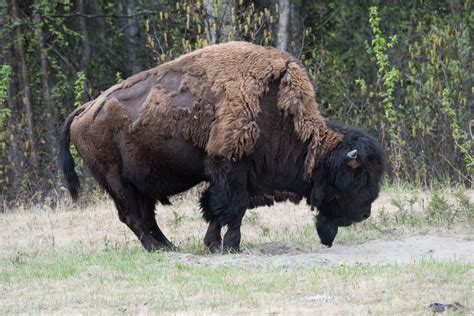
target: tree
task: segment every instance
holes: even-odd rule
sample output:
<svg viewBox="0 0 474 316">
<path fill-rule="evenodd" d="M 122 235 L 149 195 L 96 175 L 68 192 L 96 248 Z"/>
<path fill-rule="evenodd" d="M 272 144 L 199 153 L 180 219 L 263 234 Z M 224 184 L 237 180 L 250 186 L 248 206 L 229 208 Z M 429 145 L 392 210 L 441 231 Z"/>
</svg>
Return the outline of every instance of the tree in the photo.
<svg viewBox="0 0 474 316">
<path fill-rule="evenodd" d="M 278 31 L 277 48 L 284 51 L 288 50 L 288 26 L 290 14 L 290 0 L 278 0 L 279 8 L 279 14 Z"/>
<path fill-rule="evenodd" d="M 87 77 L 88 71 L 91 55 L 91 47 L 89 38 L 89 34 L 87 26 L 86 16 L 86 11 L 84 5 L 84 0 L 77 0 L 77 12 L 80 14 L 78 18 L 79 20 L 79 27 L 82 40 L 82 48 L 80 56 L 80 65 L 81 69 Z"/>
<path fill-rule="evenodd" d="M 38 148 L 36 139 L 36 135 L 34 121 L 32 96 L 29 83 L 29 74 L 23 39 L 22 26 L 22 19 L 20 15 L 20 11 L 17 0 L 11 0 L 10 5 L 11 15 L 15 22 L 15 39 L 14 41 L 15 53 L 18 58 L 17 63 L 19 69 L 20 77 L 19 75 L 21 87 L 23 92 L 23 96 L 22 100 L 24 105 L 24 113 L 26 117 L 29 147 L 29 160 L 31 168 L 31 179 L 33 183 L 40 173 L 39 171 Z"/>
<path fill-rule="evenodd" d="M 128 44 L 128 60 L 131 66 L 131 73 L 134 74 L 139 72 L 143 70 L 137 55 L 137 49 L 139 42 L 139 32 L 140 30 L 137 22 L 133 15 L 135 12 L 135 0 L 126 0 L 126 12 L 128 16 L 130 16 L 127 20 L 127 26 L 125 34 L 126 34 Z"/>
<path fill-rule="evenodd" d="M 233 35 L 233 26 L 231 22 L 233 13 L 236 7 L 236 0 L 205 0 L 205 6 L 207 18 L 206 17 L 207 36 L 207 40 L 211 43 L 216 43 L 225 42 L 233 40 L 232 33 Z"/>
</svg>

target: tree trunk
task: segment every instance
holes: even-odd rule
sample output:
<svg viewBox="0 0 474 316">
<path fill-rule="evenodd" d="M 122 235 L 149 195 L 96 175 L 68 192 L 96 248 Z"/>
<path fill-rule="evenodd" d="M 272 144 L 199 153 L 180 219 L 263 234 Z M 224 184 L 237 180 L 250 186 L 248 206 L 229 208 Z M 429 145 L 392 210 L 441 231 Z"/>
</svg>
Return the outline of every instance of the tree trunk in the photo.
<svg viewBox="0 0 474 316">
<path fill-rule="evenodd" d="M 301 15 L 302 10 L 301 1 L 291 1 L 290 8 L 290 14 L 289 12 L 290 20 L 290 29 L 289 31 L 290 35 L 288 40 L 288 44 L 287 51 L 299 59 L 303 50 L 304 42 L 304 24 L 303 19 Z"/>
<path fill-rule="evenodd" d="M 48 158 L 48 165 L 44 168 L 45 172 L 50 172 L 53 165 L 51 164 L 55 159 L 57 151 L 57 142 L 55 122 L 57 118 L 56 111 L 51 94 L 50 78 L 50 74 L 48 62 L 47 49 L 46 50 L 43 29 L 43 23 L 41 15 L 39 11 L 36 11 L 34 15 L 36 30 L 36 38 L 39 52 L 42 80 L 42 89 L 43 99 L 46 110 L 44 116 L 46 131 L 46 145 L 48 148 L 49 157 Z M 40 6 L 39 0 L 35 0 L 35 5 Z"/>
<path fill-rule="evenodd" d="M 133 75 L 143 70 L 139 62 L 137 59 L 137 55 L 136 50 L 139 44 L 138 33 L 139 35 L 139 27 L 137 22 L 135 18 L 130 18 L 127 19 L 128 28 L 127 26 L 126 36 L 128 41 L 129 46 L 128 53 L 129 62 L 131 63 L 131 71 Z M 135 0 L 126 0 L 126 11 L 129 16 L 133 15 L 135 11 Z"/>
<path fill-rule="evenodd" d="M 290 0 L 279 0 L 279 12 L 280 10 L 278 26 L 277 43 L 277 48 L 286 52 L 288 48 L 288 40 L 289 36 L 288 31 L 288 25 L 290 13 Z"/>
<path fill-rule="evenodd" d="M 207 40 L 212 43 L 216 43 L 227 42 L 234 39 L 230 36 L 233 31 L 232 21 L 231 23 L 232 15 L 232 10 L 235 9 L 236 4 L 236 0 L 223 0 L 219 1 L 213 0 L 205 0 L 204 2 L 207 14 L 206 24 L 207 28 Z"/>
<path fill-rule="evenodd" d="M 15 28 L 15 40 L 14 45 L 18 62 L 18 66 L 20 69 L 20 85 L 23 89 L 23 101 L 26 119 L 27 121 L 27 130 L 29 146 L 29 160 L 32 171 L 32 176 L 31 180 L 33 184 L 39 173 L 39 163 L 35 129 L 34 128 L 34 122 L 32 106 L 32 96 L 28 81 L 28 72 L 25 54 L 21 24 L 20 12 L 17 0 L 11 0 L 11 10 L 12 16 L 15 21 L 20 22 Z"/>
<path fill-rule="evenodd" d="M 0 127 L 0 204 L 0 213 L 4 212 L 3 206 L 5 201 L 9 198 L 6 194 L 9 194 L 16 177 L 15 174 L 19 174 L 14 160 L 11 159 L 10 150 L 16 143 L 8 140 L 11 133 L 9 126 L 15 125 L 17 124 L 9 124 L 12 120 L 13 111 L 16 106 L 13 97 L 15 95 L 13 89 L 14 71 L 10 78 L 10 83 L 8 87 L 6 102 L 7 107 L 12 113 L 10 113 L 10 117 L 6 119 Z M 11 50 L 9 46 L 11 36 L 9 32 L 7 32 L 7 14 L 1 10 L 0 27 L 2 31 L 0 34 L 0 65 L 5 64 L 12 66 Z M 4 104 L 0 104 L 0 108 L 4 108 Z"/>
<path fill-rule="evenodd" d="M 88 71 L 88 66 L 90 62 L 91 54 L 91 48 L 88 31 L 87 26 L 86 18 L 83 16 L 79 16 L 79 26 L 80 32 L 82 39 L 82 49 L 80 61 L 80 65 L 81 69 L 87 77 Z M 82 14 L 86 14 L 84 4 L 84 0 L 77 0 L 77 8 L 78 12 Z"/>
</svg>

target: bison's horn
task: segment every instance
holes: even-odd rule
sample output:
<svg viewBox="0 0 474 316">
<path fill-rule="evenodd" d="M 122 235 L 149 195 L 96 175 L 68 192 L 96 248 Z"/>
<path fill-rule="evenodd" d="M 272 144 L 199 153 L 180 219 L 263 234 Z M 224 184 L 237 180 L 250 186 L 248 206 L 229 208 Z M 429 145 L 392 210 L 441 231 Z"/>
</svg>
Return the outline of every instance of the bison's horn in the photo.
<svg viewBox="0 0 474 316">
<path fill-rule="evenodd" d="M 350 159 L 356 159 L 357 157 L 357 151 L 356 149 L 351 151 L 347 154 L 347 157 Z"/>
<path fill-rule="evenodd" d="M 346 157 L 346 165 L 351 168 L 354 169 L 358 167 L 358 163 L 356 159 L 357 157 L 357 150 L 353 150 L 349 152 Z"/>
</svg>

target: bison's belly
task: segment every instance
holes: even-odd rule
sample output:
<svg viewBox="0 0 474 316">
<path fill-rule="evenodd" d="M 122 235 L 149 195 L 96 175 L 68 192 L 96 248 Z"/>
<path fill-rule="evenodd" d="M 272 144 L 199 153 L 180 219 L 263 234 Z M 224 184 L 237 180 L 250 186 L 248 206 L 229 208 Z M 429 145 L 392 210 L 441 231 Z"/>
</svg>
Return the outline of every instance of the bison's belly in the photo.
<svg viewBox="0 0 474 316">
<path fill-rule="evenodd" d="M 203 151 L 195 147 L 189 142 L 180 137 L 175 138 L 171 138 L 163 136 L 156 136 L 152 138 L 147 138 L 135 139 L 124 144 L 119 144 L 121 154 L 123 163 L 123 176 L 137 187 L 142 192 L 146 194 L 157 198 L 166 197 L 185 191 L 202 181 L 206 180 L 204 173 L 204 161 L 205 155 Z"/>
</svg>

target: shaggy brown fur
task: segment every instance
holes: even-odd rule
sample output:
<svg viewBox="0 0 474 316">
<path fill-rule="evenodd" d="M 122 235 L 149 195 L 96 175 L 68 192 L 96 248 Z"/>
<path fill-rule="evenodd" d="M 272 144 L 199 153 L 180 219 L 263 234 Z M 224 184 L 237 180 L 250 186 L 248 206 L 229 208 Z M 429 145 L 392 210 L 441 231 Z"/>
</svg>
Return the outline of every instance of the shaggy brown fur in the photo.
<svg viewBox="0 0 474 316">
<path fill-rule="evenodd" d="M 311 138 L 311 145 L 308 152 L 305 175 L 308 179 L 315 164 L 316 151 L 321 148 L 322 157 L 341 140 L 342 136 L 327 128 L 324 119 L 320 114 L 315 100 L 314 91 L 306 72 L 291 55 L 274 49 L 243 42 L 234 42 L 225 44 L 211 46 L 182 57 L 176 61 L 179 68 L 186 70 L 192 68 L 201 80 L 189 83 L 183 82 L 183 86 L 197 92 L 192 94 L 198 98 L 200 94 L 198 89 L 211 90 L 213 94 L 221 96 L 215 106 L 215 118 L 210 126 L 199 124 L 188 129 L 192 140 L 198 145 L 203 146 L 202 138 L 195 139 L 192 134 L 192 130 L 201 130 L 198 135 L 209 134 L 205 149 L 209 155 L 221 156 L 227 159 L 235 158 L 239 159 L 252 152 L 259 134 L 259 128 L 256 123 L 255 118 L 261 110 L 260 99 L 268 90 L 269 83 L 278 78 L 283 77 L 280 86 L 278 107 L 292 116 L 296 133 L 303 142 Z M 324 146 L 319 148 L 323 142 Z"/>
<path fill-rule="evenodd" d="M 272 48 L 259 46 L 244 42 L 233 42 L 206 47 L 150 70 L 138 74 L 107 90 L 93 102 L 88 104 L 80 120 L 73 125 L 84 124 L 88 125 L 105 111 L 104 107 L 110 100 L 115 99 L 112 107 L 121 104 L 130 122 L 123 117 L 119 119 L 124 124 L 131 124 L 130 131 L 143 126 L 151 127 L 157 135 L 165 135 L 175 138 L 177 122 L 182 120 L 184 137 L 191 140 L 197 146 L 204 149 L 208 155 L 232 159 L 240 159 L 252 152 L 259 135 L 260 129 L 256 122 L 256 118 L 261 109 L 260 100 L 267 91 L 270 82 L 282 77 L 280 82 L 278 108 L 292 116 L 296 133 L 302 142 L 310 141 L 305 166 L 305 176 L 308 181 L 316 163 L 317 151 L 323 157 L 342 140 L 342 135 L 328 128 L 318 109 L 312 85 L 304 68 L 290 55 Z"/>
</svg>

